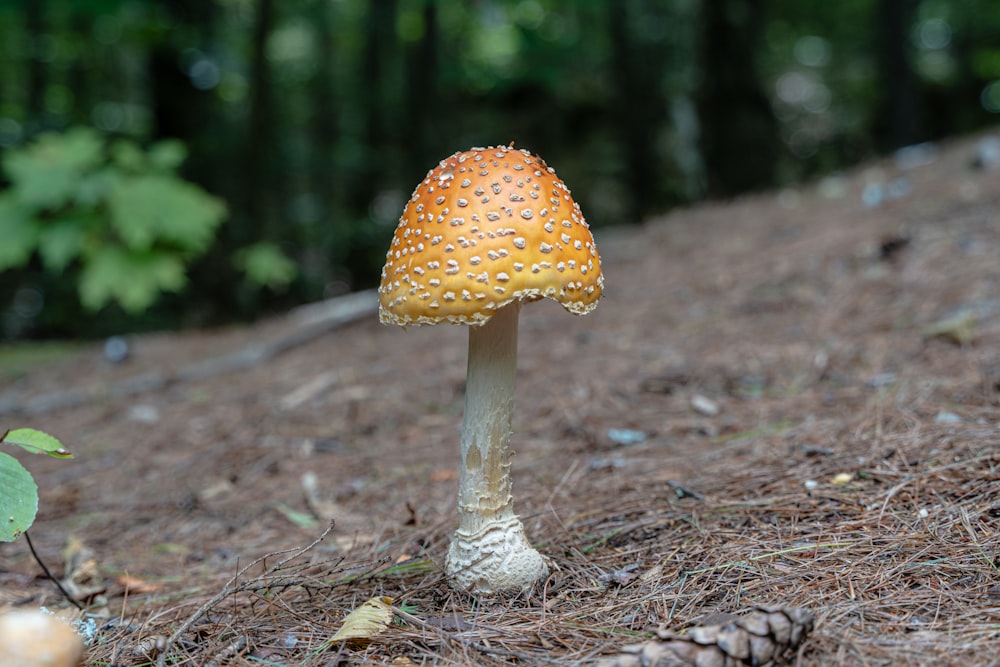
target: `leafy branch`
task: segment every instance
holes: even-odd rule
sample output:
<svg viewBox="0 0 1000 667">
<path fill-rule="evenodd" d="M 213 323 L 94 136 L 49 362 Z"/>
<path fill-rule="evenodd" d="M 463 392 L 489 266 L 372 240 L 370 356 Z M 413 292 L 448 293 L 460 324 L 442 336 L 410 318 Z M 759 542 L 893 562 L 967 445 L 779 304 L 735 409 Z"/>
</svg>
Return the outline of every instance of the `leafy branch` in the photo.
<svg viewBox="0 0 1000 667">
<path fill-rule="evenodd" d="M 4 452 L 0 452 L 0 541 L 10 542 L 16 539 L 32 525 L 37 514 L 38 504 L 38 491 L 37 486 L 30 472 L 14 457 Z M 3 431 L 0 443 L 16 445 L 33 454 L 43 454 L 62 459 L 70 459 L 74 456 L 64 448 L 59 440 L 43 432 L 27 428 Z"/>
<path fill-rule="evenodd" d="M 207 251 L 227 213 L 224 202 L 180 178 L 175 172 L 187 156 L 183 143 L 163 140 L 145 151 L 131 141 L 120 139 L 108 142 L 92 128 L 78 127 L 61 134 L 46 133 L 28 145 L 5 153 L 2 167 L 12 186 L 0 193 L 0 219 L 4 220 L 4 242 L 0 247 L 0 271 L 26 266 L 36 254 L 47 271 L 57 274 L 75 272 L 82 305 L 95 311 L 114 301 L 132 315 L 144 311 L 164 292 L 175 292 L 186 286 L 186 266 Z"/>
</svg>

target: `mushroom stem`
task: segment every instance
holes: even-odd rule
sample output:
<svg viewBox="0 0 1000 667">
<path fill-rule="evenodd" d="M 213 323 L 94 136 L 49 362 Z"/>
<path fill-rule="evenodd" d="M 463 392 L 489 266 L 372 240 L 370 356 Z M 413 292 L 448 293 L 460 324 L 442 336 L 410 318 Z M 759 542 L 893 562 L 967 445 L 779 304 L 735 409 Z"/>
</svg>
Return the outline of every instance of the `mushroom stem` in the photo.
<svg viewBox="0 0 1000 667">
<path fill-rule="evenodd" d="M 475 592 L 488 593 L 525 589 L 546 576 L 549 571 L 543 557 L 527 542 L 521 522 L 513 511 L 511 490 L 509 450 L 516 374 L 517 328 L 520 303 L 516 302 L 499 309 L 484 325 L 470 327 L 465 412 L 463 422 L 458 506 L 460 521 L 447 557 L 446 570 L 458 587 Z"/>
<path fill-rule="evenodd" d="M 460 517 L 459 529 L 467 533 L 477 533 L 490 523 L 513 516 L 510 474 L 510 455 L 509 448 L 515 389 L 519 304 L 515 303 L 502 308 L 483 325 L 470 327 L 465 407 L 462 431 L 460 484 L 458 505 Z"/>
</svg>

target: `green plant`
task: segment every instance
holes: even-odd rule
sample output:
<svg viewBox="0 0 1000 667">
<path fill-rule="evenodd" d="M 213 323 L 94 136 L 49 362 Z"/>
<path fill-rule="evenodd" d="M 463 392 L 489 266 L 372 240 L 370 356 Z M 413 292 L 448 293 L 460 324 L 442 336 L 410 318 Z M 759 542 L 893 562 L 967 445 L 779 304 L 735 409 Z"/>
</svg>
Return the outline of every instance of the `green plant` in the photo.
<svg viewBox="0 0 1000 667">
<path fill-rule="evenodd" d="M 182 180 L 175 172 L 187 155 L 183 143 L 164 140 L 144 150 L 127 139 L 108 141 L 91 128 L 78 127 L 61 134 L 47 133 L 25 146 L 5 153 L 2 166 L 11 186 L 0 194 L 0 219 L 3 223 L 4 242 L 0 246 L 0 271 L 26 266 L 36 254 L 47 271 L 61 273 L 78 269 L 77 284 L 82 305 L 95 311 L 114 301 L 132 315 L 146 310 L 162 292 L 178 291 L 186 284 L 186 266 L 208 249 L 227 211 L 223 201 Z"/>
<path fill-rule="evenodd" d="M 13 456 L 0 451 L 0 541 L 10 542 L 16 539 L 28 529 L 34 521 L 38 507 L 38 491 L 37 486 L 30 472 Z M 16 445 L 31 453 L 44 454 L 63 459 L 73 458 L 72 454 L 65 450 L 59 440 L 43 432 L 27 428 L 4 431 L 0 438 L 0 443 Z"/>
<path fill-rule="evenodd" d="M 234 256 L 234 265 L 241 271 L 250 282 L 256 285 L 277 290 L 287 287 L 297 274 L 297 267 L 295 263 L 284 255 L 279 247 L 269 242 L 259 242 L 250 246 L 245 247 L 236 252 Z"/>
</svg>

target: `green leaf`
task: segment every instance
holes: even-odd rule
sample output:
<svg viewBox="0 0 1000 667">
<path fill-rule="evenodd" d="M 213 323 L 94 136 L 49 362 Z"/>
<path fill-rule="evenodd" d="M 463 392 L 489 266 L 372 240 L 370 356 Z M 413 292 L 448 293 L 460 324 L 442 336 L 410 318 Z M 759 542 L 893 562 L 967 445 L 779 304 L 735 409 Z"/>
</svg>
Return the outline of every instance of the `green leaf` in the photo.
<svg viewBox="0 0 1000 667">
<path fill-rule="evenodd" d="M 81 273 L 79 287 L 82 303 L 88 309 L 97 310 L 115 300 L 128 312 L 134 314 L 141 312 L 150 307 L 162 291 L 176 291 L 182 288 L 186 281 L 183 263 L 177 255 L 154 251 L 144 252 L 133 252 L 113 246 L 107 246 L 97 250 L 92 256 L 88 257 Z"/>
<path fill-rule="evenodd" d="M 274 506 L 292 523 L 299 527 L 308 529 L 313 527 L 319 522 L 310 514 L 296 510 L 283 503 L 278 503 Z"/>
<path fill-rule="evenodd" d="M 29 261 L 38 243 L 39 229 L 29 210 L 6 193 L 0 195 L 0 260 L 0 271 L 23 266 Z"/>
<path fill-rule="evenodd" d="M 175 170 L 183 163 L 187 156 L 187 150 L 185 146 L 181 141 L 175 140 L 164 140 L 153 145 L 148 152 L 148 158 L 153 169 L 166 172 Z"/>
<path fill-rule="evenodd" d="M 106 166 L 84 176 L 80 182 L 76 195 L 76 204 L 87 209 L 95 209 L 103 204 L 108 197 L 109 193 L 122 177 L 121 172 L 114 167 Z"/>
<path fill-rule="evenodd" d="M 146 157 L 141 148 L 131 141 L 121 140 L 113 144 L 111 150 L 112 159 L 115 165 L 124 171 L 135 172 L 143 171 L 146 164 Z"/>
<path fill-rule="evenodd" d="M 112 189 L 109 205 L 112 225 L 128 247 L 137 250 L 149 250 L 158 240 L 166 241 L 183 250 L 200 253 L 206 249 L 214 237 L 215 231 L 225 216 L 225 207 L 220 200 L 173 176 L 158 174 L 122 178 Z"/>
<path fill-rule="evenodd" d="M 983 47 L 978 49 L 972 56 L 972 70 L 976 76 L 985 79 L 991 79 L 1000 77 L 1000 49 L 996 48 L 987 48 Z"/>
<path fill-rule="evenodd" d="M 8 153 L 4 160 L 4 166 L 14 186 L 13 191 L 23 204 L 36 209 L 57 209 L 73 200 L 84 175 L 98 165 L 102 158 L 103 141 L 94 130 L 87 128 L 76 128 L 61 134 L 44 134 L 26 148 Z"/>
<path fill-rule="evenodd" d="M 38 506 L 38 489 L 30 473 L 12 456 L 0 451 L 0 541 L 10 542 L 18 537 L 32 525 L 37 514 Z"/>
<path fill-rule="evenodd" d="M 238 250 L 234 259 L 235 266 L 244 273 L 249 280 L 257 285 L 277 289 L 287 286 L 295 277 L 297 273 L 297 265 L 285 255 L 275 244 L 267 242 L 261 242 Z"/>
<path fill-rule="evenodd" d="M 74 259 L 81 254 L 88 221 L 77 217 L 68 217 L 48 222 L 44 227 L 38 242 L 38 250 L 46 268 L 51 271 L 60 272 Z"/>
<path fill-rule="evenodd" d="M 29 428 L 10 430 L 0 439 L 3 442 L 17 445 L 29 452 L 37 454 L 47 454 L 56 458 L 70 459 L 74 456 L 65 449 L 60 441 L 54 437 L 44 432 Z"/>
</svg>

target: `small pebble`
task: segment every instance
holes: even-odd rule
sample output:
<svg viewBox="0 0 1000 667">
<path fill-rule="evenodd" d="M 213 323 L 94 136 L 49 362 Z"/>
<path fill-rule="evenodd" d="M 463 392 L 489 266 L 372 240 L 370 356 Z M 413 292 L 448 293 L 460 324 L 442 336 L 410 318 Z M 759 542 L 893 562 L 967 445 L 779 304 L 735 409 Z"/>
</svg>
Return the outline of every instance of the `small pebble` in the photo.
<svg viewBox="0 0 1000 667">
<path fill-rule="evenodd" d="M 963 421 L 961 417 L 954 413 L 945 411 L 941 411 L 936 415 L 935 419 L 935 423 L 960 423 Z"/>
<path fill-rule="evenodd" d="M 718 403 L 700 394 L 696 394 L 691 399 L 691 407 L 696 411 L 707 416 L 715 416 L 719 414 L 720 410 Z"/>
<path fill-rule="evenodd" d="M 973 162 L 974 167 L 984 170 L 991 170 L 1000 166 L 1000 139 L 994 136 L 990 136 L 982 139 L 976 144 Z"/>
<path fill-rule="evenodd" d="M 841 176 L 830 176 L 821 180 L 817 187 L 818 192 L 822 198 L 833 200 L 842 199 L 847 193 L 849 189 L 847 183 L 847 179 Z"/>
<path fill-rule="evenodd" d="M 918 514 L 920 518 L 926 518 L 930 515 L 927 509 L 923 508 L 919 510 Z"/>
<path fill-rule="evenodd" d="M 8 612 L 0 616 L 0 665 L 14 667 L 76 667 L 81 664 L 84 650 L 82 639 L 69 624 L 52 615 L 36 611 L 21 610 Z"/>
<path fill-rule="evenodd" d="M 902 177 L 893 180 L 888 183 L 885 189 L 886 199 L 891 200 L 902 198 L 910 195 L 913 191 L 913 186 L 909 179 Z"/>
<path fill-rule="evenodd" d="M 127 341 L 124 337 L 115 335 L 106 339 L 104 344 L 103 351 L 106 360 L 112 363 L 119 363 L 126 360 L 129 355 L 129 346 Z"/>
<path fill-rule="evenodd" d="M 861 195 L 861 203 L 867 208 L 874 208 L 880 205 L 885 199 L 885 187 L 880 183 L 870 183 L 865 185 Z"/>
<path fill-rule="evenodd" d="M 610 428 L 607 433 L 609 439 L 616 444 L 627 446 L 642 443 L 648 438 L 647 434 L 643 431 L 631 429 L 617 428 Z"/>
<path fill-rule="evenodd" d="M 626 464 L 626 460 L 621 457 L 601 457 L 596 456 L 588 458 L 587 467 L 588 471 L 594 471 L 623 468 Z"/>
<path fill-rule="evenodd" d="M 809 491 L 815 490 L 819 485 L 817 481 L 812 479 L 808 479 L 804 481 L 805 488 Z"/>
<path fill-rule="evenodd" d="M 893 384 L 897 379 L 896 374 L 889 372 L 880 373 L 873 376 L 865 383 L 867 387 L 877 388 Z"/>
<path fill-rule="evenodd" d="M 894 155 L 894 160 L 897 167 L 904 170 L 908 170 L 932 164 L 937 158 L 938 150 L 936 145 L 930 141 L 899 148 Z"/>
<path fill-rule="evenodd" d="M 844 472 L 846 473 L 840 473 L 836 475 L 832 478 L 831 483 L 835 485 L 843 485 L 848 483 L 853 480 L 853 474 Z"/>
<path fill-rule="evenodd" d="M 149 404 L 137 404 L 129 407 L 127 414 L 127 418 L 131 421 L 147 424 L 152 424 L 160 421 L 160 414 L 157 407 Z"/>
</svg>

